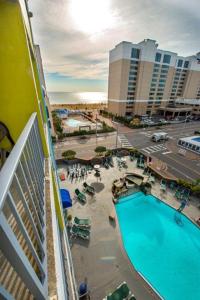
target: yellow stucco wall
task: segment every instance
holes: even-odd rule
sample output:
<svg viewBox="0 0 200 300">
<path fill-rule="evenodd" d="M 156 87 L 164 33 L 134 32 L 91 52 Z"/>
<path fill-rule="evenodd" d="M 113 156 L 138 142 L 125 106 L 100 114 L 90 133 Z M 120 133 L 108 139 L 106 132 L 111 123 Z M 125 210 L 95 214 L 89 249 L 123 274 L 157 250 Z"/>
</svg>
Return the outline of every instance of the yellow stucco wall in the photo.
<svg viewBox="0 0 200 300">
<path fill-rule="evenodd" d="M 18 1 L 12 1 L 0 0 L 0 82 L 0 121 L 4 122 L 8 128 L 13 139 L 16 142 L 32 113 L 37 111 L 40 131 L 42 139 L 44 152 L 46 156 L 48 155 L 40 108 L 38 102 L 41 98 L 41 91 L 36 66 L 33 55 L 31 56 L 30 47 L 27 36 L 20 7 Z M 43 110 L 42 104 L 41 106 L 41 110 Z"/>
<path fill-rule="evenodd" d="M 56 213 L 58 219 L 59 225 L 62 231 L 64 229 L 64 225 L 62 216 L 61 207 L 61 206 L 59 198 L 58 193 L 59 192 L 57 188 L 56 181 L 53 170 L 50 171 L 52 172 L 53 184 L 54 200 L 55 203 Z"/>
</svg>

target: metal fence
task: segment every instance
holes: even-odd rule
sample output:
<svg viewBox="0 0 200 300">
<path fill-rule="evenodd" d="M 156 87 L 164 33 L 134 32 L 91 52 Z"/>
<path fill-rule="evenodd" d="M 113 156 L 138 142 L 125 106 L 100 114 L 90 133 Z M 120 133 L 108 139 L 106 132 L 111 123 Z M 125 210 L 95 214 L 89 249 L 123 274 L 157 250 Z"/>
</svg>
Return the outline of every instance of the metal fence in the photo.
<svg viewBox="0 0 200 300">
<path fill-rule="evenodd" d="M 3 167 L 0 173 L 0 257 L 2 264 L 2 272 L 7 272 L 1 280 L 0 284 L 3 286 L 7 293 L 12 293 L 13 289 L 10 284 L 10 291 L 4 281 L 9 281 L 8 276 L 12 276 L 12 272 L 6 271 L 5 263 L 9 263 L 13 270 L 16 270 L 20 278 L 17 282 L 22 281 L 34 298 L 39 299 L 47 299 L 47 268 L 46 255 L 45 226 L 44 188 L 44 180 L 45 176 L 44 169 L 44 156 L 36 113 L 33 113 Z M 16 298 L 20 298 L 19 294 Z"/>
</svg>

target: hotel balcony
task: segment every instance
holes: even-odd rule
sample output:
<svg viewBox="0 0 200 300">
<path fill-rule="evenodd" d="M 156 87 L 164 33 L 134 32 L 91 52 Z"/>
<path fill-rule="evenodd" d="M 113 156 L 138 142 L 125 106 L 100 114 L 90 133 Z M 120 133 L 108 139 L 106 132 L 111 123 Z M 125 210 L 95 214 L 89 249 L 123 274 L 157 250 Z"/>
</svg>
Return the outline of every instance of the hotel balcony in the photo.
<svg viewBox="0 0 200 300">
<path fill-rule="evenodd" d="M 62 211 L 59 198 L 59 188 L 56 174 L 56 170 L 50 140 L 48 144 L 49 135 L 49 131 L 47 127 L 45 129 L 50 156 L 45 158 L 43 150 L 42 142 L 38 124 L 37 114 L 33 113 L 27 123 L 2 168 L 0 172 L 0 286 L 0 299 L 54 299 L 78 299 L 76 291 L 76 286 L 67 235 L 63 220 Z"/>
</svg>

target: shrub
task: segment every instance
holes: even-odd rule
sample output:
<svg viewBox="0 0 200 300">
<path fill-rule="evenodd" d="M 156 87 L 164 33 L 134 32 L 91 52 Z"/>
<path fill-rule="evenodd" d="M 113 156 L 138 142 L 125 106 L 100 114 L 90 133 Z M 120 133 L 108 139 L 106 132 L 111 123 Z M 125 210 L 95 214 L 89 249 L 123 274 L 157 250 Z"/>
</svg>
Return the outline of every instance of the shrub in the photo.
<svg viewBox="0 0 200 300">
<path fill-rule="evenodd" d="M 112 150 L 108 149 L 106 152 L 105 156 L 107 156 L 107 157 L 112 155 Z"/>
<path fill-rule="evenodd" d="M 74 158 L 76 154 L 77 153 L 73 150 L 66 150 L 68 151 L 64 151 L 62 154 L 62 156 L 66 159 L 74 159 Z"/>
<path fill-rule="evenodd" d="M 100 155 L 101 154 L 104 152 L 106 152 L 106 147 L 102 146 L 97 146 L 94 151 L 98 154 Z"/>
</svg>

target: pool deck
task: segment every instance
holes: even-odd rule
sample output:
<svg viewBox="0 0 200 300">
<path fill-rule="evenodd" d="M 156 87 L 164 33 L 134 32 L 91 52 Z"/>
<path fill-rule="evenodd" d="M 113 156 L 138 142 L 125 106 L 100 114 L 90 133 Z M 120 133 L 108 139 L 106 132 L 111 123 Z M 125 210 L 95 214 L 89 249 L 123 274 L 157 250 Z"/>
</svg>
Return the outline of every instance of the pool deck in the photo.
<svg viewBox="0 0 200 300">
<path fill-rule="evenodd" d="M 127 156 L 128 169 L 119 170 L 115 160 L 115 167 L 107 169 L 101 167 L 101 180 L 96 178 L 93 170 L 84 180 L 71 182 L 69 179 L 61 182 L 61 188 L 67 188 L 73 198 L 73 207 L 68 210 L 70 215 L 82 218 L 87 217 L 91 219 L 91 232 L 90 241 L 78 239 L 70 239 L 72 255 L 77 283 L 78 285 L 86 279 L 91 292 L 91 299 L 98 300 L 103 299 L 107 294 L 115 289 L 121 282 L 126 281 L 132 292 L 136 296 L 137 300 L 143 300 L 160 299 L 156 295 L 138 274 L 134 269 L 129 260 L 124 250 L 116 217 L 116 223 L 109 221 L 109 214 L 115 213 L 115 208 L 112 199 L 111 189 L 113 180 L 122 177 L 127 172 L 136 172 L 142 174 L 143 170 L 136 168 L 135 162 L 131 162 Z M 87 195 L 87 202 L 84 206 L 74 199 L 74 191 L 76 187 L 82 190 L 84 181 L 95 186 L 96 192 L 94 197 Z M 168 190 L 164 193 L 160 191 L 159 181 L 153 185 L 152 194 L 174 207 L 178 208 L 180 204 L 173 196 L 174 192 Z M 185 208 L 184 213 L 193 220 L 200 216 L 200 211 L 197 207 L 197 202 L 194 200 Z M 59 170 L 65 172 L 65 166 L 59 166 Z"/>
</svg>

